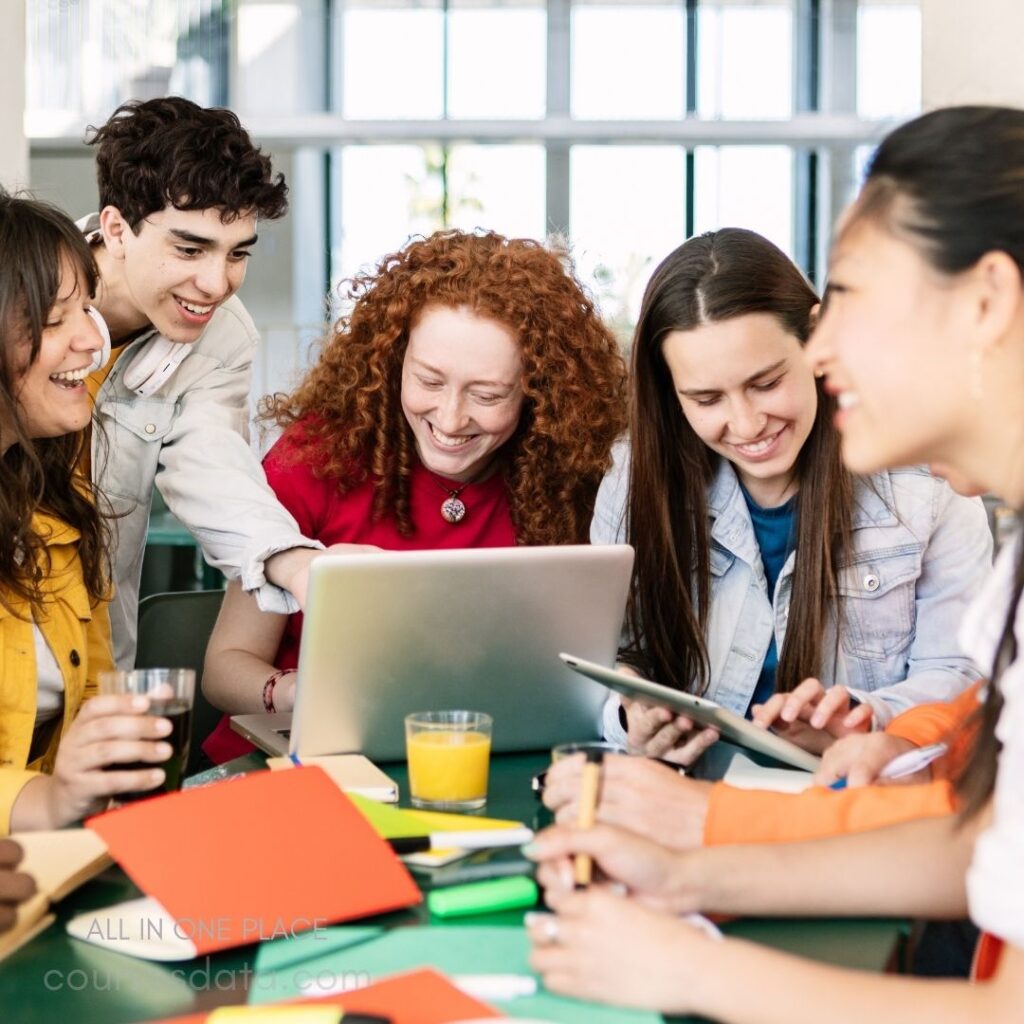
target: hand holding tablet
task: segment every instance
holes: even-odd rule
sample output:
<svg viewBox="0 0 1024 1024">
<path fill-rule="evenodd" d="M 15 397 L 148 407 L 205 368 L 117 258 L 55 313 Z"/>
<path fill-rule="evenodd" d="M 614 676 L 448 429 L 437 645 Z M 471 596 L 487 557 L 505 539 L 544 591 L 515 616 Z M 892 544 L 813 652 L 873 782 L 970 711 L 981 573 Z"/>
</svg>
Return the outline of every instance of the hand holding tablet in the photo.
<svg viewBox="0 0 1024 1024">
<path fill-rule="evenodd" d="M 626 697 L 640 700 L 686 716 L 699 725 L 716 729 L 722 737 L 744 748 L 768 755 L 783 763 L 814 772 L 820 764 L 820 759 L 781 737 L 760 728 L 733 712 L 712 701 L 582 659 L 561 652 L 560 659 L 576 672 Z"/>
</svg>

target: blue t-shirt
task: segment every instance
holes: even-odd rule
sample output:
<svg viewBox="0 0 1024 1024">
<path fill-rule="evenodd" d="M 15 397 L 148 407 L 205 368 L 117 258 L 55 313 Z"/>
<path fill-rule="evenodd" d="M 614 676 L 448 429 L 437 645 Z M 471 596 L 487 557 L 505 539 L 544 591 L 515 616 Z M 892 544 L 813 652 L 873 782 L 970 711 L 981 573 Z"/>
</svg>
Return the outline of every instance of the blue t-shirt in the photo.
<svg viewBox="0 0 1024 1024">
<path fill-rule="evenodd" d="M 765 509 L 758 505 L 741 484 L 741 489 L 750 513 L 756 540 L 759 547 L 766 576 L 769 600 L 773 600 L 777 580 L 787 559 L 795 546 L 796 506 L 796 494 L 779 507 Z M 773 629 L 772 637 L 750 705 L 763 703 L 775 692 L 775 676 L 778 663 L 778 652 Z"/>
</svg>

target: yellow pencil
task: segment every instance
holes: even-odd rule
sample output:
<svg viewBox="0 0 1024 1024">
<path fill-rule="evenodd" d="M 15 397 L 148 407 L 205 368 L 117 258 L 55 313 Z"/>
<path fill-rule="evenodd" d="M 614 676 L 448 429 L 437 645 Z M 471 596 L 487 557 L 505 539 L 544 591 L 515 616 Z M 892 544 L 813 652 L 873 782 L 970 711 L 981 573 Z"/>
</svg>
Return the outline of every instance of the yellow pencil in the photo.
<svg viewBox="0 0 1024 1024">
<path fill-rule="evenodd" d="M 591 828 L 595 823 L 600 788 L 601 768 L 604 752 L 600 750 L 586 750 L 586 763 L 583 767 L 579 805 L 578 825 L 582 828 Z M 576 853 L 574 860 L 574 880 L 576 889 L 586 888 L 590 883 L 592 875 L 592 857 L 585 853 Z"/>
</svg>

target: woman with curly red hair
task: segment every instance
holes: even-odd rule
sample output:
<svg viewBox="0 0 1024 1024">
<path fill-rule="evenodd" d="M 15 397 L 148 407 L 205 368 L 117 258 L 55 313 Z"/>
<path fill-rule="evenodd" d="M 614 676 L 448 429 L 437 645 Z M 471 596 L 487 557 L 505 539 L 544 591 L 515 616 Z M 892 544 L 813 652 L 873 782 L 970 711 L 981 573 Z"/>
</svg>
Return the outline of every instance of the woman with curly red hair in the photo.
<svg viewBox="0 0 1024 1024">
<path fill-rule="evenodd" d="M 263 415 L 286 429 L 263 463 L 269 483 L 306 533 L 334 550 L 463 548 L 586 542 L 598 484 L 611 464 L 611 446 L 625 425 L 626 369 L 615 340 L 566 266 L 564 255 L 533 241 L 447 230 L 413 242 L 381 261 L 375 272 L 355 277 L 348 291 L 352 311 L 339 320 L 318 361 L 294 393 L 265 401 Z M 253 599 L 232 584 L 208 650 L 202 688 L 212 703 L 233 714 L 292 709 L 302 617 L 260 613 Z M 214 761 L 223 761 L 250 748 L 228 730 L 226 718 L 203 747 Z"/>
</svg>

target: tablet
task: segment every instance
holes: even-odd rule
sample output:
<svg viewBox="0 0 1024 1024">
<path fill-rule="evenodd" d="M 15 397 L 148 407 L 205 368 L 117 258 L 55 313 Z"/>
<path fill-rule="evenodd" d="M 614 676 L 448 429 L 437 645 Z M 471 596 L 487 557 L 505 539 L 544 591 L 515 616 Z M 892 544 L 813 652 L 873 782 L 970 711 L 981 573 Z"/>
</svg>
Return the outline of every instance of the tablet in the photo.
<svg viewBox="0 0 1024 1024">
<path fill-rule="evenodd" d="M 664 685 L 611 669 L 569 654 L 561 653 L 559 658 L 576 672 L 622 695 L 666 708 L 688 716 L 700 725 L 717 729 L 723 738 L 741 747 L 765 754 L 783 763 L 813 772 L 820 766 L 820 758 L 779 736 L 763 729 L 737 714 L 708 699 L 679 691 Z"/>
</svg>

